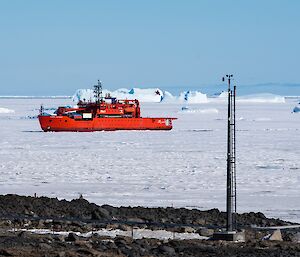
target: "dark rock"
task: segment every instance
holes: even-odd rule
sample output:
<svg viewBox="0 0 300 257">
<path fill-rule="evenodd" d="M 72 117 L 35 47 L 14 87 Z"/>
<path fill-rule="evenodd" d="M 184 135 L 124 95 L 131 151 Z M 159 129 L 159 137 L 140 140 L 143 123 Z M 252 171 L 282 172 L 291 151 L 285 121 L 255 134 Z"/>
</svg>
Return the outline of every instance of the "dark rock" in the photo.
<svg viewBox="0 0 300 257">
<path fill-rule="evenodd" d="M 68 241 L 73 242 L 79 239 L 79 235 L 78 237 L 75 233 L 69 233 L 67 237 L 66 236 L 65 241 Z"/>
<path fill-rule="evenodd" d="M 22 231 L 18 233 L 18 237 L 24 238 L 28 238 L 26 237 L 30 236 L 30 233 L 26 231 Z"/>
<path fill-rule="evenodd" d="M 128 218 L 127 220 L 128 222 L 137 223 L 143 223 L 146 221 L 140 218 Z"/>
<path fill-rule="evenodd" d="M 52 238 L 56 241 L 63 242 L 65 241 L 65 237 L 61 235 L 57 235 Z"/>
<path fill-rule="evenodd" d="M 197 234 L 198 232 L 201 236 L 210 237 L 213 235 L 214 231 L 213 229 L 203 228 L 199 228 L 201 229 L 197 230 Z"/>
<path fill-rule="evenodd" d="M 59 252 L 57 255 L 57 257 L 65 257 L 66 255 L 66 253 L 62 251 L 63 252 Z"/>
<path fill-rule="evenodd" d="M 195 231 L 196 230 L 192 227 L 186 226 L 185 227 L 181 227 L 180 229 L 180 233 L 194 233 Z"/>
<path fill-rule="evenodd" d="M 12 254 L 8 251 L 4 249 L 0 249 L 0 255 L 3 256 L 13 256 L 13 254 Z"/>
<path fill-rule="evenodd" d="M 283 235 L 283 240 L 286 241 L 297 243 L 300 243 L 300 232 L 284 232 Z"/>
<path fill-rule="evenodd" d="M 116 245 L 117 244 L 122 244 L 124 245 L 132 243 L 132 238 L 130 237 L 123 236 L 119 236 L 117 237 L 116 237 L 114 241 Z"/>
<path fill-rule="evenodd" d="M 111 217 L 109 211 L 103 208 L 100 207 L 96 209 L 97 210 L 92 211 L 91 216 L 92 219 L 96 220 L 111 219 Z"/>
<path fill-rule="evenodd" d="M 77 250 L 77 253 L 81 254 L 85 256 L 88 255 L 95 256 L 101 254 L 97 251 L 92 249 L 80 248 Z"/>
<path fill-rule="evenodd" d="M 131 231 L 132 227 L 128 225 L 123 224 L 119 224 L 117 228 L 124 231 Z"/>
<path fill-rule="evenodd" d="M 46 250 L 50 250 L 52 248 L 51 245 L 50 245 L 46 243 L 40 243 L 39 246 L 40 248 Z"/>
<path fill-rule="evenodd" d="M 111 219 L 122 220 L 127 220 L 136 223 L 153 222 L 162 223 L 187 223 L 200 225 L 223 226 L 226 224 L 226 214 L 216 209 L 206 211 L 202 211 L 194 209 L 190 210 L 182 208 L 178 209 L 174 208 L 155 208 L 133 207 L 113 207 L 108 205 L 98 206 L 83 199 L 78 199 L 70 201 L 63 200 L 59 200 L 55 198 L 39 197 L 31 197 L 12 195 L 2 195 L 0 198 L 0 217 L 9 216 L 15 216 L 27 214 L 31 218 L 33 213 L 38 217 L 50 217 L 54 220 L 61 218 L 66 218 L 70 217 L 80 219 L 111 220 Z M 240 214 L 237 215 L 237 223 L 239 227 L 244 227 L 252 225 L 262 226 L 263 225 L 268 226 L 272 224 L 277 226 L 291 224 L 277 219 L 272 219 L 266 218 L 264 214 L 251 212 L 250 213 Z M 46 225 L 45 219 L 39 223 L 40 228 Z M 18 220 L 16 224 L 25 223 Z M 80 225 L 80 230 L 85 230 Z M 63 224 L 67 225 L 67 221 Z"/>
<path fill-rule="evenodd" d="M 169 246 L 165 245 L 161 245 L 159 248 L 160 252 L 169 254 L 170 255 L 174 255 L 175 253 L 175 249 Z"/>
</svg>

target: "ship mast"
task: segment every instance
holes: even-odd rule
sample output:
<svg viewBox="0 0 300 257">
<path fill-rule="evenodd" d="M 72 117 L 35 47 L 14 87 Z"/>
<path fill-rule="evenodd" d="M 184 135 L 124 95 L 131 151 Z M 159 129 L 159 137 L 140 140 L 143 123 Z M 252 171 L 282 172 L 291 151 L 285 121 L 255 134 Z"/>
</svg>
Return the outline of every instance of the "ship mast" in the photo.
<svg viewBox="0 0 300 257">
<path fill-rule="evenodd" d="M 96 85 L 94 85 L 94 96 L 97 104 L 100 104 L 98 103 L 102 102 L 103 97 L 102 96 L 102 84 L 100 80 L 98 80 L 98 84 Z"/>
</svg>

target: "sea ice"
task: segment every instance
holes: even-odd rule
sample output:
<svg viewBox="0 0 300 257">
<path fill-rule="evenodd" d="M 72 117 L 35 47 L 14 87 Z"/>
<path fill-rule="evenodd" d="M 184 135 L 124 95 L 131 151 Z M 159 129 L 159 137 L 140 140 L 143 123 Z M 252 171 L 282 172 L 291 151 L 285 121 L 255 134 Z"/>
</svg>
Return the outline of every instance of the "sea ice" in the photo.
<svg viewBox="0 0 300 257">
<path fill-rule="evenodd" d="M 200 108 L 196 109 L 187 107 L 182 107 L 180 112 L 185 113 L 192 113 L 209 114 L 217 114 L 219 113 L 218 109 L 214 108 L 206 109 Z"/>
<path fill-rule="evenodd" d="M 83 133 L 61 132 L 43 133 L 37 119 L 25 119 L 21 117 L 36 116 L 41 103 L 47 108 L 72 104 L 71 99 L 0 99 L 0 106 L 16 111 L 0 115 L 0 190 L 1 194 L 15 193 L 23 195 L 36 195 L 70 199 L 78 198 L 81 193 L 84 198 L 98 204 L 145 206 L 171 206 L 203 209 L 218 208 L 225 211 L 226 187 L 226 162 L 227 106 L 226 101 L 211 101 L 192 105 L 191 109 L 217 109 L 219 113 L 195 114 L 188 115 L 184 112 L 177 112 L 182 108 L 182 103 L 141 103 L 141 113 L 143 117 L 166 116 L 177 118 L 171 131 L 124 131 Z M 300 141 L 299 132 L 300 116 L 290 112 L 295 105 L 295 100 L 287 99 L 285 103 L 278 104 L 270 103 L 238 103 L 236 115 L 237 119 L 237 188 L 238 212 L 260 211 L 269 216 L 300 222 L 300 206 L 299 202 L 300 182 Z"/>
</svg>

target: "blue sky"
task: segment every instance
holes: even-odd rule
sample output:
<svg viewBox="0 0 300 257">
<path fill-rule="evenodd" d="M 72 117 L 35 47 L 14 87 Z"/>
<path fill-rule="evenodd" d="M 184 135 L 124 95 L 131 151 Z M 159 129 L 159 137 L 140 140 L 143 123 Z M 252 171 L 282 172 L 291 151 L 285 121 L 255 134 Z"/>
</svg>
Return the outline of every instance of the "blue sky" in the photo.
<svg viewBox="0 0 300 257">
<path fill-rule="evenodd" d="M 252 85 L 264 83 L 300 84 L 299 72 L 300 48 L 300 1 L 252 0 L 247 1 L 181 0 L 128 0 L 86 1 L 66 0 L 32 1 L 0 0 L 0 95 L 70 95 L 78 88 L 90 88 L 99 77 L 106 87 L 112 89 L 123 87 L 159 87 L 171 90 L 206 87 L 219 84 L 223 74 L 234 73 L 238 85 Z M 282 87 L 289 94 L 290 86 Z M 298 90 L 300 95 L 300 87 L 294 86 L 291 88 Z"/>
</svg>

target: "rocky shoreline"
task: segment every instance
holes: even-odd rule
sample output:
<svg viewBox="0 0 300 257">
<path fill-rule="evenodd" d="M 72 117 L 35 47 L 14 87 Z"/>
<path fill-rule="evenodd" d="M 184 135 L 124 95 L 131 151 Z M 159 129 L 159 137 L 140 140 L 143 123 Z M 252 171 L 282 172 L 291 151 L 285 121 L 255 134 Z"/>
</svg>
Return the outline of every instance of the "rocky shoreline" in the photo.
<svg viewBox="0 0 300 257">
<path fill-rule="evenodd" d="M 146 238 L 138 239 L 128 236 L 122 236 L 110 237 L 93 233 L 88 236 L 79 236 L 83 233 L 104 229 L 110 231 L 116 230 L 129 231 L 137 228 L 150 230 L 192 233 L 209 238 L 213 232 L 218 231 L 226 224 L 225 214 L 216 209 L 201 211 L 195 209 L 173 208 L 118 207 L 114 207 L 107 205 L 99 206 L 82 199 L 77 199 L 70 201 L 44 197 L 31 197 L 12 195 L 0 195 L 0 256 L 126 256 L 250 256 L 300 256 L 300 229 L 282 230 L 282 239 L 273 240 L 261 240 L 273 231 L 252 229 L 255 227 L 288 226 L 294 223 L 265 217 L 262 213 L 246 213 L 236 215 L 236 221 L 238 228 L 244 230 L 246 234 L 246 242 L 240 243 L 194 239 L 184 240 L 172 239 L 160 239 Z M 36 229 L 47 229 L 47 234 L 30 233 Z M 67 231 L 71 233 L 58 234 Z"/>
</svg>

